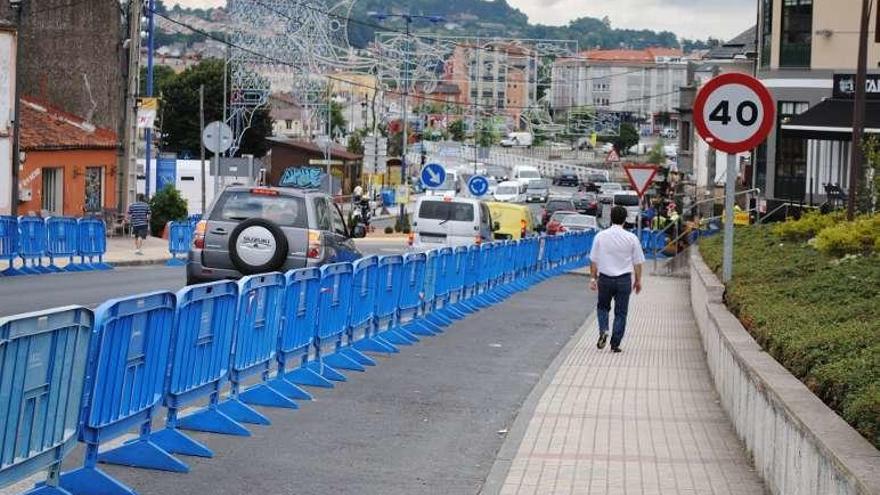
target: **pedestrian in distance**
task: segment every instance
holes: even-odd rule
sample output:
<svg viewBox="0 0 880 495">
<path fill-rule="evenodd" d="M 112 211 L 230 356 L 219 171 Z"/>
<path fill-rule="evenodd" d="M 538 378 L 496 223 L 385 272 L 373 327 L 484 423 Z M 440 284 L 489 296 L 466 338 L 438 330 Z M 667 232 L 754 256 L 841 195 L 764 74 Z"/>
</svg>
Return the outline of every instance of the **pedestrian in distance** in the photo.
<svg viewBox="0 0 880 495">
<path fill-rule="evenodd" d="M 142 255 L 142 251 L 143 243 L 148 234 L 151 212 L 150 206 L 146 202 L 145 194 L 137 194 L 137 201 L 129 205 L 127 213 L 128 220 L 131 226 L 135 241 L 135 254 Z"/>
<path fill-rule="evenodd" d="M 639 239 L 633 233 L 626 231 L 623 227 L 627 217 L 627 210 L 621 206 L 614 206 L 610 214 L 611 226 L 595 235 L 590 255 L 590 289 L 598 292 L 597 313 L 599 328 L 599 336 L 597 347 L 602 350 L 607 343 L 609 330 L 609 317 L 613 300 L 614 306 L 613 331 L 611 335 L 611 350 L 616 353 L 621 352 L 621 342 L 625 333 L 629 301 L 631 292 L 640 293 L 642 286 L 642 268 L 645 258 Z"/>
</svg>

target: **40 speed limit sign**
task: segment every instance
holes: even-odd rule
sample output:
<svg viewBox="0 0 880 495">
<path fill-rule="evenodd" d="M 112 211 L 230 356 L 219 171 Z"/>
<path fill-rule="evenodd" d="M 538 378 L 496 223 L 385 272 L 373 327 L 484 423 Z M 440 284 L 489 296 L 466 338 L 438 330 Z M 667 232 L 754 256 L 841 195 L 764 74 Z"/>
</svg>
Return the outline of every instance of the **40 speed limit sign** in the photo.
<svg viewBox="0 0 880 495">
<path fill-rule="evenodd" d="M 744 74 L 731 73 L 720 75 L 712 79 L 699 90 L 694 103 L 694 124 L 699 135 L 713 148 L 731 154 L 736 154 L 754 149 L 766 138 L 773 126 L 775 117 L 775 107 L 772 97 L 764 85 L 756 79 Z"/>
</svg>

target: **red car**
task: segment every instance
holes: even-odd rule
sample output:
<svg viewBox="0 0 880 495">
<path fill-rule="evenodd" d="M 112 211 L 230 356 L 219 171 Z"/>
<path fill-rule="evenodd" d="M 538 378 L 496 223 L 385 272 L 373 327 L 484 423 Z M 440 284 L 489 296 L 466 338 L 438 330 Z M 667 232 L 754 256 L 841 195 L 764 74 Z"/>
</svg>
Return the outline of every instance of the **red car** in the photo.
<svg viewBox="0 0 880 495">
<path fill-rule="evenodd" d="M 549 235 L 555 235 L 561 232 L 561 220 L 566 216 L 579 214 L 575 211 L 555 211 L 551 216 L 548 222 L 547 221 L 546 232 Z"/>
</svg>

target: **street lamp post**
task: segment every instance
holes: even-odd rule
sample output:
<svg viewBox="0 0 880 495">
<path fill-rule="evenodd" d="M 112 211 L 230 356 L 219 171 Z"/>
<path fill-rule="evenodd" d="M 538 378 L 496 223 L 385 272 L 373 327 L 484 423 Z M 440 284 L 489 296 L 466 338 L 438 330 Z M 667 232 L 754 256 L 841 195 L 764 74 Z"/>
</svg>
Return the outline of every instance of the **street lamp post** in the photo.
<svg viewBox="0 0 880 495">
<path fill-rule="evenodd" d="M 402 135 L 401 166 L 401 185 L 407 186 L 407 159 L 408 137 L 408 98 L 410 82 L 409 77 L 410 68 L 409 64 L 411 25 L 414 20 L 421 19 L 427 20 L 433 23 L 444 22 L 443 16 L 433 15 L 395 14 L 372 12 L 367 14 L 379 21 L 383 21 L 389 18 L 402 18 L 405 22 L 405 32 L 407 43 L 404 52 L 403 89 L 402 116 L 403 115 Z M 406 214 L 405 209 L 406 205 L 401 202 L 399 212 L 399 221 L 401 225 Z"/>
<path fill-rule="evenodd" d="M 20 136 L 21 129 L 20 122 L 21 118 L 20 101 L 22 79 L 21 75 L 22 69 L 18 64 L 21 62 L 22 28 L 22 9 L 21 0 L 10 0 L 10 6 L 15 12 L 15 48 L 15 69 L 13 113 L 12 160 L 11 195 L 10 210 L 11 216 L 18 216 L 18 205 L 20 197 L 19 188 L 20 169 L 21 163 Z"/>
<path fill-rule="evenodd" d="M 154 18 L 155 0 L 148 0 L 147 17 L 147 36 L 148 40 L 147 55 L 146 94 L 147 97 L 152 97 L 154 89 L 153 78 L 154 80 L 154 68 L 153 57 L 155 44 L 154 41 Z M 150 183 L 152 136 L 152 128 L 145 128 L 145 195 L 149 200 L 151 191 Z"/>
</svg>

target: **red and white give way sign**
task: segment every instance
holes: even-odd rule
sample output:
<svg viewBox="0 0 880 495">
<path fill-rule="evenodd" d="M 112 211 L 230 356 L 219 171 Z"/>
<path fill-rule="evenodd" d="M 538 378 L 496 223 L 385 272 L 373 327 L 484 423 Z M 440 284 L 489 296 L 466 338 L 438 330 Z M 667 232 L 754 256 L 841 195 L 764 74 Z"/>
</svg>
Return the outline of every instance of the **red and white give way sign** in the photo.
<svg viewBox="0 0 880 495">
<path fill-rule="evenodd" d="M 721 74 L 712 79 L 699 90 L 694 103 L 694 124 L 699 135 L 713 148 L 731 154 L 741 153 L 755 148 L 766 138 L 773 126 L 775 117 L 775 107 L 772 96 L 761 82 L 748 75 L 736 73 Z"/>
</svg>

